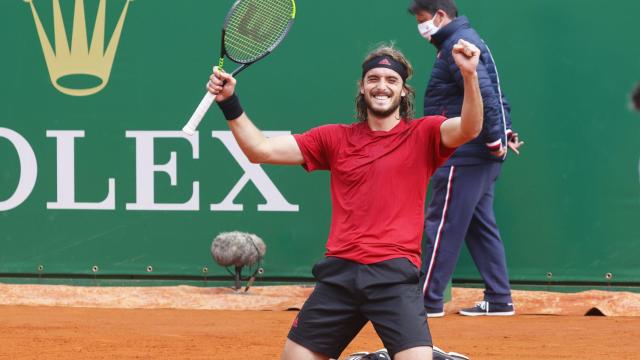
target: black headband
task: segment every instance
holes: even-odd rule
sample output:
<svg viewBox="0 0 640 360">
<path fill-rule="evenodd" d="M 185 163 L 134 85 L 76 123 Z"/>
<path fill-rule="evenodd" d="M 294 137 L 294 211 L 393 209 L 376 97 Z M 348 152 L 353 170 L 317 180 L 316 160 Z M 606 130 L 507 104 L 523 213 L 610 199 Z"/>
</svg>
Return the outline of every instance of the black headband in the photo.
<svg viewBox="0 0 640 360">
<path fill-rule="evenodd" d="M 372 59 L 362 65 L 362 77 L 364 77 L 367 72 L 374 68 L 387 68 L 392 70 L 399 74 L 403 81 L 406 81 L 408 74 L 407 70 L 404 65 L 400 62 L 389 56 L 383 55 L 372 58 Z"/>
</svg>

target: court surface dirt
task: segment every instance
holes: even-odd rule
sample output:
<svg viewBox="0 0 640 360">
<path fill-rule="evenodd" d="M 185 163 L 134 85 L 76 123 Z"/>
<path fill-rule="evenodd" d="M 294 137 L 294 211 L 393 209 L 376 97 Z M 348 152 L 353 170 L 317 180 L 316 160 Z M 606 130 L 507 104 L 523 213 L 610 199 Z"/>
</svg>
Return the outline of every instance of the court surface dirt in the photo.
<svg viewBox="0 0 640 360">
<path fill-rule="evenodd" d="M 0 359 L 173 359 L 222 359 L 235 360 L 258 359 L 278 359 L 290 325 L 298 311 L 246 311 L 146 309 L 105 309 L 37 306 L 0 306 Z M 435 344 L 445 350 L 468 354 L 473 360 L 494 359 L 506 360 L 575 359 L 640 359 L 640 317 L 628 317 L 529 315 L 520 315 L 512 317 L 492 317 L 470 318 L 454 315 L 429 320 Z M 353 351 L 373 351 L 383 346 L 372 327 L 368 324 L 343 355 Z"/>
</svg>

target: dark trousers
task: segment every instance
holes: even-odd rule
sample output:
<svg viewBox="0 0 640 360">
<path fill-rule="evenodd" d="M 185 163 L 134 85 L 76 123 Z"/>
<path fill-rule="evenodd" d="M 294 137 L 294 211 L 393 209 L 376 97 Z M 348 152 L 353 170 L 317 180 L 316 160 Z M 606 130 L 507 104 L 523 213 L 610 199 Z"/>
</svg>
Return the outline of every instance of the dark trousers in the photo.
<svg viewBox="0 0 640 360">
<path fill-rule="evenodd" d="M 438 169 L 431 179 L 432 189 L 431 200 L 428 206 L 425 224 L 425 231 L 427 242 L 423 255 L 424 293 L 425 308 L 430 309 L 442 309 L 444 291 L 454 271 L 462 245 L 465 240 L 469 251 L 485 284 L 485 293 L 484 300 L 492 302 L 508 303 L 512 302 L 504 248 L 495 219 L 493 208 L 495 182 L 500 174 L 501 163 L 496 162 L 487 164 L 460 166 L 444 166 Z"/>
</svg>

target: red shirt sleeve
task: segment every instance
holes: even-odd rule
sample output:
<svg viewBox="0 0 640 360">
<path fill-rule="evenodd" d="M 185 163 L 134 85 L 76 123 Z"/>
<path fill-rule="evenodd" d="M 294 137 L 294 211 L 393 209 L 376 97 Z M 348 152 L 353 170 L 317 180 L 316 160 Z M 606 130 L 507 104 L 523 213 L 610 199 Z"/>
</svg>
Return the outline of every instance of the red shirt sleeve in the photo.
<svg viewBox="0 0 640 360">
<path fill-rule="evenodd" d="M 329 170 L 331 166 L 331 161 L 336 150 L 341 130 L 340 125 L 326 125 L 313 128 L 302 134 L 295 134 L 293 135 L 299 147 L 304 159 L 303 167 L 310 172 L 316 170 Z"/>
<path fill-rule="evenodd" d="M 426 124 L 423 128 L 426 133 L 426 138 L 430 146 L 428 149 L 432 155 L 430 158 L 435 169 L 442 166 L 455 151 L 457 148 L 449 148 L 442 144 L 441 139 L 441 126 L 443 122 L 447 120 L 447 118 L 442 116 L 430 116 L 423 119 Z"/>
</svg>

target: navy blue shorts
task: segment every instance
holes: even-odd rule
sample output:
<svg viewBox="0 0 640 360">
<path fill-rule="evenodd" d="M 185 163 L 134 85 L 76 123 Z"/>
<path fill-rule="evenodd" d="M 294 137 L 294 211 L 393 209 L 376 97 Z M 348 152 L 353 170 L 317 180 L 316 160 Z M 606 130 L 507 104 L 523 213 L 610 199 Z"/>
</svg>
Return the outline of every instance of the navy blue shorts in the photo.
<svg viewBox="0 0 640 360">
<path fill-rule="evenodd" d="M 337 359 L 352 340 L 367 322 L 371 321 L 380 338 L 392 357 L 398 352 L 420 346 L 433 346 L 427 323 L 422 294 L 418 284 L 420 272 L 410 261 L 404 258 L 398 258 L 374 264 L 366 265 L 334 257 L 327 257 L 316 264 L 312 270 L 317 282 L 314 290 L 303 306 L 293 324 L 288 336 L 290 340 L 312 351 Z"/>
</svg>

